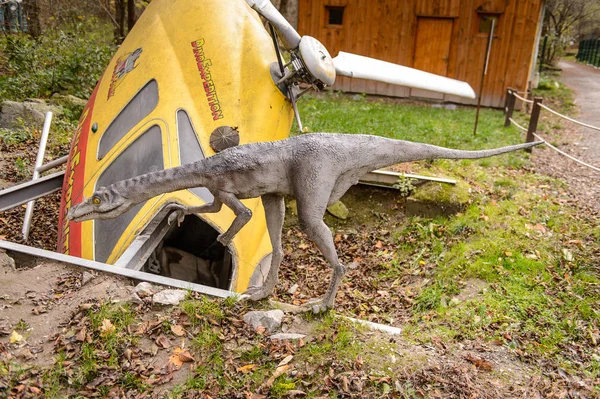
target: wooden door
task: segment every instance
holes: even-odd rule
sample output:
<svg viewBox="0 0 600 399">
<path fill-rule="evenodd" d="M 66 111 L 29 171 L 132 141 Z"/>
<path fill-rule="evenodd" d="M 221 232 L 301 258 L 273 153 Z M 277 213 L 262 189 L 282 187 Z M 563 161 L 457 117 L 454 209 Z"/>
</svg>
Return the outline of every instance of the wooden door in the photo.
<svg viewBox="0 0 600 399">
<path fill-rule="evenodd" d="M 450 18 L 418 17 L 417 24 L 413 67 L 428 72 L 444 76 L 447 76 L 451 44 L 453 25 L 454 20 Z M 412 96 L 442 99 L 443 95 L 422 90 L 414 89 L 410 92 Z"/>
</svg>

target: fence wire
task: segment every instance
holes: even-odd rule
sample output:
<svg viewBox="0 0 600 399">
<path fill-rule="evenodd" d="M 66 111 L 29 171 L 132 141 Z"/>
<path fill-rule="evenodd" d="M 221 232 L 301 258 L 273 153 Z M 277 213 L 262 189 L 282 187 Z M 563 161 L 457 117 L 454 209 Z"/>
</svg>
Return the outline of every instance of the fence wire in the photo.
<svg viewBox="0 0 600 399">
<path fill-rule="evenodd" d="M 511 122 L 512 123 L 518 128 L 524 131 L 526 131 L 529 129 L 525 128 L 516 122 L 513 118 L 509 118 L 509 119 Z"/>
<path fill-rule="evenodd" d="M 544 142 L 544 144 L 564 156 L 582 165 L 592 169 L 598 172 L 600 172 L 600 168 L 596 167 L 578 159 L 557 148 L 551 144 L 549 143 L 537 134 L 533 133 L 534 137 Z"/>
<path fill-rule="evenodd" d="M 600 131 L 600 127 L 598 127 L 573 119 L 558 112 L 553 110 L 550 108 L 540 103 L 539 105 L 543 108 L 555 115 L 556 115 L 562 118 L 570 121 L 581 126 L 592 129 L 598 131 Z"/>
<path fill-rule="evenodd" d="M 533 104 L 533 101 L 520 96 L 515 92 L 512 92 L 515 97 L 524 102 L 528 103 Z"/>
</svg>

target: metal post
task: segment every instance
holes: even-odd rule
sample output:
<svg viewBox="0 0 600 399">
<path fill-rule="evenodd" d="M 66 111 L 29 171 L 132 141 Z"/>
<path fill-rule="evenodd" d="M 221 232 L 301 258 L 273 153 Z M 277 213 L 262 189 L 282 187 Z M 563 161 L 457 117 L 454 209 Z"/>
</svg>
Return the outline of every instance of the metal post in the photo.
<svg viewBox="0 0 600 399">
<path fill-rule="evenodd" d="M 511 120 L 512 116 L 514 110 L 515 102 L 515 98 L 513 94 L 517 90 L 508 87 L 507 92 L 507 101 L 506 114 L 504 127 L 509 127 L 511 124 L 510 118 Z"/>
<path fill-rule="evenodd" d="M 484 63 L 484 69 L 482 74 L 478 99 L 475 122 L 474 131 L 474 136 L 476 136 L 477 132 L 478 123 L 484 86 L 485 78 L 487 74 L 492 44 L 495 27 L 495 19 L 492 19 L 492 23 L 490 28 L 487 47 L 486 53 L 486 57 Z"/>
<path fill-rule="evenodd" d="M 534 133 L 536 133 L 540 114 L 541 109 L 540 105 L 542 102 L 542 97 L 535 97 L 533 101 L 534 101 L 531 114 L 526 138 L 526 142 L 534 142 Z M 526 151 L 531 152 L 531 147 Z"/>
<path fill-rule="evenodd" d="M 46 117 L 43 128 L 39 147 L 34 170 L 32 180 L 37 180 L 40 174 L 39 169 L 43 164 L 44 157 L 52 119 L 52 112 L 47 112 Z M 24 241 L 27 242 L 30 230 L 34 207 L 36 201 L 30 201 L 27 205 L 22 232 Z"/>
</svg>

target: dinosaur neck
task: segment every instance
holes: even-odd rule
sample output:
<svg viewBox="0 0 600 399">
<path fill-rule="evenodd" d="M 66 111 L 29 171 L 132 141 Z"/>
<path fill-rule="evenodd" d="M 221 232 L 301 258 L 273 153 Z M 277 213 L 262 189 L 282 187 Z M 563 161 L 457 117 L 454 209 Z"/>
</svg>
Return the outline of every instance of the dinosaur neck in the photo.
<svg viewBox="0 0 600 399">
<path fill-rule="evenodd" d="M 205 185 L 205 180 L 204 166 L 201 161 L 172 168 L 150 173 L 119 182 L 114 184 L 113 187 L 120 195 L 136 203 L 143 202 L 161 194 Z"/>
</svg>

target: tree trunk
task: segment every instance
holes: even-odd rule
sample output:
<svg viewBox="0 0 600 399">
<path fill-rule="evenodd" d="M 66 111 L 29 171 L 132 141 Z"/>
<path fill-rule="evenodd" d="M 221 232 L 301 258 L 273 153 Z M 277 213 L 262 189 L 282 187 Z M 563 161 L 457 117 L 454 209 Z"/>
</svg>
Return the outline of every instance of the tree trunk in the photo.
<svg viewBox="0 0 600 399">
<path fill-rule="evenodd" d="M 27 22 L 28 32 L 31 36 L 36 37 L 41 34 L 41 28 L 39 10 L 38 0 L 24 0 L 22 4 L 23 4 L 23 10 L 24 16 Z"/>
<path fill-rule="evenodd" d="M 115 30 L 115 39 L 116 43 L 121 44 L 125 36 L 125 23 L 126 9 L 125 0 L 115 0 L 115 19 L 117 23 L 117 26 Z"/>
<path fill-rule="evenodd" d="M 128 27 L 128 31 L 131 31 L 136 21 L 136 13 L 135 0 L 127 0 L 127 14 L 128 18 L 127 19 Z"/>
</svg>

